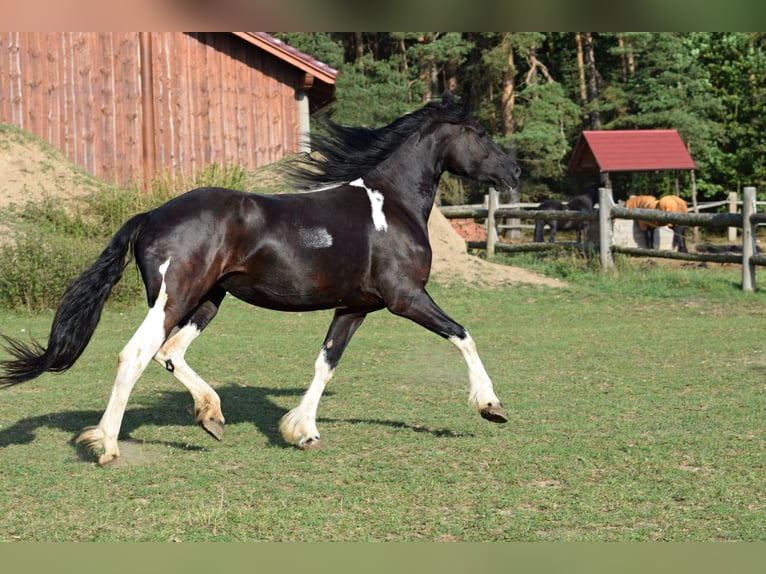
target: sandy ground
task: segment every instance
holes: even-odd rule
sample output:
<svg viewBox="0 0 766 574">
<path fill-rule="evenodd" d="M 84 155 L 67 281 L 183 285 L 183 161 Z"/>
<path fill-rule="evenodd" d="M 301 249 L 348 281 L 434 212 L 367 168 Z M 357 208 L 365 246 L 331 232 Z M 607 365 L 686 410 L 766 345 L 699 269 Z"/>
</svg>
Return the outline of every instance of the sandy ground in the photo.
<svg viewBox="0 0 766 574">
<path fill-rule="evenodd" d="M 73 197 L 93 191 L 65 156 L 32 137 L 20 138 L 0 130 L 0 210 L 7 210 L 12 204 L 21 205 L 31 200 L 38 200 L 47 195 Z M 460 282 L 484 288 L 499 288 L 520 283 L 557 287 L 564 285 L 561 281 L 536 274 L 525 269 L 491 263 L 467 253 L 465 243 L 438 209 L 434 209 L 429 220 L 429 231 L 433 252 L 432 278 L 442 283 Z M 8 235 L 9 229 L 0 223 L 0 237 Z"/>
<path fill-rule="evenodd" d="M 562 281 L 540 275 L 522 268 L 505 265 L 494 264 L 467 253 L 466 244 L 438 209 L 433 209 L 429 221 L 429 233 L 433 252 L 432 277 L 441 282 L 452 282 L 457 281 L 490 288 L 499 288 L 519 283 L 523 283 L 553 287 L 560 287 L 566 285 Z"/>
</svg>

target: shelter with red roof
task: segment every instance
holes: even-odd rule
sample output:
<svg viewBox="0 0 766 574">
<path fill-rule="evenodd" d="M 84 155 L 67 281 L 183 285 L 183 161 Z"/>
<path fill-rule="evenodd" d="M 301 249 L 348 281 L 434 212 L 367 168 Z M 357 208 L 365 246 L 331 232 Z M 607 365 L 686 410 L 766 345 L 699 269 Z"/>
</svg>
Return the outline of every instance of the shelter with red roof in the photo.
<svg viewBox="0 0 766 574">
<path fill-rule="evenodd" d="M 570 160 L 568 168 L 568 173 L 599 173 L 603 181 L 608 185 L 610 172 L 660 171 L 690 171 L 692 178 L 692 196 L 696 195 L 694 188 L 694 170 L 698 169 L 676 129 L 653 129 L 651 130 L 601 130 L 583 131 Z M 676 177 L 676 189 L 679 184 Z"/>
<path fill-rule="evenodd" d="M 696 188 L 694 172 L 697 168 L 677 130 L 673 129 L 655 129 L 651 130 L 613 130 L 583 131 L 570 160 L 568 172 L 572 174 L 583 173 L 596 173 L 600 175 L 602 184 L 611 188 L 609 173 L 620 172 L 689 171 L 691 176 L 693 210 L 696 211 Z M 635 222 L 617 221 L 615 228 L 615 241 L 620 244 L 645 247 L 636 231 Z M 665 231 L 668 236 L 664 239 L 658 233 L 661 247 L 663 241 L 672 243 L 672 233 Z M 675 183 L 676 195 L 678 195 L 678 176 L 676 172 Z M 620 223 L 624 229 L 620 230 Z"/>
</svg>

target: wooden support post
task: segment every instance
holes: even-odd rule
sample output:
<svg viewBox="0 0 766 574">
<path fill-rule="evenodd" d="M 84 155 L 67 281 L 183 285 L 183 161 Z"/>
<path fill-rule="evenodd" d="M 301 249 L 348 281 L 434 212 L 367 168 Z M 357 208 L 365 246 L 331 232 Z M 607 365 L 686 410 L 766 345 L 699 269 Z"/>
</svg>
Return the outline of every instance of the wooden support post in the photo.
<svg viewBox="0 0 766 574">
<path fill-rule="evenodd" d="M 611 269 L 614 265 L 612 246 L 613 236 L 611 211 L 613 202 L 610 188 L 601 187 L 599 190 L 599 239 L 600 261 L 603 270 Z"/>
<path fill-rule="evenodd" d="M 486 250 L 488 259 L 494 258 L 497 235 L 495 220 L 495 213 L 498 203 L 498 191 L 493 187 L 489 187 L 488 208 L 488 212 L 486 224 L 487 236 L 487 241 Z"/>
<path fill-rule="evenodd" d="M 756 225 L 751 220 L 751 216 L 756 212 L 755 195 L 755 187 L 744 187 L 743 192 L 742 223 L 742 291 L 751 292 L 755 290 L 755 266 L 752 261 L 752 257 L 755 252 L 755 233 Z"/>
<path fill-rule="evenodd" d="M 698 205 L 697 200 L 697 190 L 695 170 L 690 170 L 691 187 L 692 209 L 693 214 L 699 213 Z M 695 244 L 700 242 L 699 226 L 694 226 L 693 231 L 693 241 Z"/>
<path fill-rule="evenodd" d="M 729 213 L 736 214 L 738 210 L 737 201 L 738 197 L 736 192 L 730 192 L 728 195 L 728 199 L 729 203 L 728 210 Z M 728 227 L 728 240 L 732 243 L 736 241 L 737 237 L 737 227 Z"/>
</svg>

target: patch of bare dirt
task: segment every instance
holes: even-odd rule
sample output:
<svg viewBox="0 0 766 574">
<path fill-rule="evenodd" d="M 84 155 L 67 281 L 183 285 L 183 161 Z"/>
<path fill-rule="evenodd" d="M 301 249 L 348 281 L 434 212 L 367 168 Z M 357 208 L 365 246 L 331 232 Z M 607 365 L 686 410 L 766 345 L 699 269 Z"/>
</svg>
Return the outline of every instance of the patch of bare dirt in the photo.
<svg viewBox="0 0 766 574">
<path fill-rule="evenodd" d="M 52 196 L 75 197 L 91 193 L 94 188 L 94 182 L 87 180 L 91 178 L 70 161 L 58 150 L 34 136 L 6 124 L 0 124 L 0 210 L 6 210 L 12 205 L 20 206 L 30 201 L 37 201 L 48 195 Z"/>
<path fill-rule="evenodd" d="M 429 232 L 433 253 L 432 277 L 443 283 L 458 282 L 471 284 L 486 288 L 501 288 L 520 283 L 524 283 L 549 287 L 560 287 L 565 286 L 564 282 L 535 273 L 522 268 L 492 263 L 469 254 L 464 241 L 440 211 L 434 208 L 429 219 Z"/>
</svg>

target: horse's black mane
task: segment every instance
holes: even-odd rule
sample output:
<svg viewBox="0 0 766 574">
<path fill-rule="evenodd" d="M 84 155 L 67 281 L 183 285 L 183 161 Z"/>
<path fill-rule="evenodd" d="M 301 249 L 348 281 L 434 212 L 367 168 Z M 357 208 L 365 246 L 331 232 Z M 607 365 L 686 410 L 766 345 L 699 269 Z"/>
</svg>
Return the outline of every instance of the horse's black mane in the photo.
<svg viewBox="0 0 766 574">
<path fill-rule="evenodd" d="M 349 127 L 338 125 L 325 116 L 318 119 L 324 133 L 312 134 L 311 140 L 312 154 L 305 154 L 287 164 L 285 170 L 288 177 L 296 187 L 317 187 L 323 185 L 345 183 L 361 177 L 383 161 L 412 134 L 430 122 L 462 123 L 468 116 L 468 107 L 451 97 L 440 102 L 429 102 L 422 108 L 398 118 L 386 126 L 376 129 L 361 127 Z"/>
</svg>

